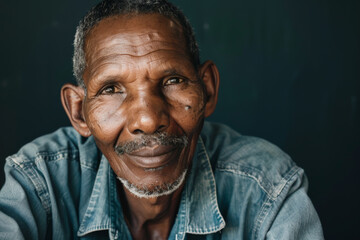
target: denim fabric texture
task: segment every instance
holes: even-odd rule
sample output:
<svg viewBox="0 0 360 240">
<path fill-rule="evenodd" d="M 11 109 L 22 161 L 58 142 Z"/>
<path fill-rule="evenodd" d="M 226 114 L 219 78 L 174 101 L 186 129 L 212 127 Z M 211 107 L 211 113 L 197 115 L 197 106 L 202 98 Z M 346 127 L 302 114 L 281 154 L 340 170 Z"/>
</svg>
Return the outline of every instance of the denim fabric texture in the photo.
<svg viewBox="0 0 360 240">
<path fill-rule="evenodd" d="M 181 197 L 179 209 L 169 239 L 277 239 L 323 239 L 322 228 L 316 212 L 307 194 L 307 180 L 303 170 L 295 165 L 293 161 L 277 147 L 259 138 L 243 136 L 223 125 L 205 122 L 202 132 L 199 138 L 191 169 L 187 178 Z M 41 137 L 26 145 L 16 154 L 7 158 L 5 167 L 6 181 L 0 192 L 0 239 L 132 239 L 124 219 L 117 190 L 117 179 L 107 160 L 97 148 L 92 137 L 83 139 L 72 127 L 62 128 L 51 134 Z"/>
</svg>

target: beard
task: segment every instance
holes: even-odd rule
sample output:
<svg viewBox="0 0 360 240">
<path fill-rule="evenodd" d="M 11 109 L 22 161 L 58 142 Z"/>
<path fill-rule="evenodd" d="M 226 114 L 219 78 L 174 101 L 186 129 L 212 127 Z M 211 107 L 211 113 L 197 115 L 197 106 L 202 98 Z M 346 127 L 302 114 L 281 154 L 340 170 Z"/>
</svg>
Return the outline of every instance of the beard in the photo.
<svg viewBox="0 0 360 240">
<path fill-rule="evenodd" d="M 118 177 L 117 177 L 126 189 L 134 195 L 139 198 L 146 198 L 146 199 L 150 198 L 161 197 L 159 196 L 169 195 L 176 191 L 182 185 L 185 180 L 187 170 L 186 168 L 183 172 L 174 182 L 170 183 L 164 183 L 160 185 L 150 186 L 152 187 L 144 186 L 138 186 L 136 185 L 131 183 L 125 179 Z"/>
<path fill-rule="evenodd" d="M 148 135 L 143 135 L 138 139 L 120 144 L 115 147 L 115 152 L 120 156 L 124 154 L 130 154 L 135 151 L 142 148 L 155 144 L 160 145 L 172 145 L 178 148 L 185 148 L 188 143 L 188 139 L 185 135 L 180 137 L 176 136 L 171 136 L 164 132 Z M 152 184 L 148 185 L 134 184 L 123 178 L 117 177 L 125 188 L 134 195 L 139 198 L 151 198 L 158 197 L 171 194 L 177 190 L 184 183 L 187 173 L 187 169 L 185 168 L 178 178 L 173 181 L 169 183 L 163 183 L 158 185 Z M 156 171 L 156 169 L 153 170 Z"/>
</svg>

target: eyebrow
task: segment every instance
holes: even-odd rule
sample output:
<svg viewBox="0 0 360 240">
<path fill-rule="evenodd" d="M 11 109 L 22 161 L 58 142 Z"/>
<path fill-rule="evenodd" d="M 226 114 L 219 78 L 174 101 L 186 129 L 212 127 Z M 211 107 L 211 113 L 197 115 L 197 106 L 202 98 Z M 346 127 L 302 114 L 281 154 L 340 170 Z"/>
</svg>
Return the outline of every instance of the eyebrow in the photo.
<svg viewBox="0 0 360 240">
<path fill-rule="evenodd" d="M 183 77 L 184 73 L 183 72 L 178 70 L 179 69 L 171 68 L 169 69 L 167 69 L 163 71 L 164 74 L 169 75 L 182 75 Z"/>
<path fill-rule="evenodd" d="M 122 77 L 118 75 L 108 74 L 110 75 L 103 74 L 101 75 L 99 75 L 92 78 L 91 84 L 92 86 L 96 86 L 96 88 L 107 85 L 112 84 L 113 84 L 119 81 L 119 79 L 122 79 Z"/>
</svg>

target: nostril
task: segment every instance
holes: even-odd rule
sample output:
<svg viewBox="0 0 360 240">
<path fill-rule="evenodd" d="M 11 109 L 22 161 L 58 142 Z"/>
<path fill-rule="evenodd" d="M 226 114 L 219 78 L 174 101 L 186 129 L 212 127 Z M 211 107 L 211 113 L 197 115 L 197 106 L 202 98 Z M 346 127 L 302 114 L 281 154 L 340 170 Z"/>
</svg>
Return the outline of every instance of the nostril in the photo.
<svg viewBox="0 0 360 240">
<path fill-rule="evenodd" d="M 160 132 L 166 128 L 166 126 L 164 125 L 160 125 L 157 130 L 157 132 Z"/>
<path fill-rule="evenodd" d="M 135 134 L 143 134 L 144 132 L 140 129 L 136 129 L 132 132 Z"/>
</svg>

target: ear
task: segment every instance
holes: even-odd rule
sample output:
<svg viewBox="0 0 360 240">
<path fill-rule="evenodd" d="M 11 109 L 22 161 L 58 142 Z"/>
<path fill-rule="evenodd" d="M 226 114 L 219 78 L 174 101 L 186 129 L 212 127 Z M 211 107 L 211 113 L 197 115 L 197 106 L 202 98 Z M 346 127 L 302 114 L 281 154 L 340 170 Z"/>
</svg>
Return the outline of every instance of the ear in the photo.
<svg viewBox="0 0 360 240">
<path fill-rule="evenodd" d="M 205 61 L 201 66 L 199 70 L 200 77 L 203 81 L 205 87 L 206 93 L 206 94 L 205 118 L 211 115 L 214 111 L 217 103 L 219 86 L 219 79 L 220 81 L 218 69 L 215 64 L 211 61 Z"/>
<path fill-rule="evenodd" d="M 90 137 L 91 133 L 85 121 L 83 114 L 83 100 L 85 96 L 85 90 L 81 87 L 73 85 L 68 83 L 64 85 L 61 89 L 61 101 L 66 113 L 68 116 L 72 125 L 79 133 L 81 135 L 85 137 Z"/>
</svg>

